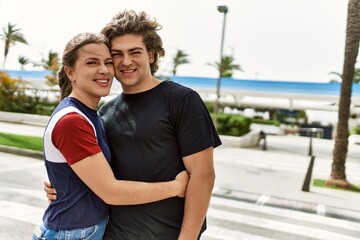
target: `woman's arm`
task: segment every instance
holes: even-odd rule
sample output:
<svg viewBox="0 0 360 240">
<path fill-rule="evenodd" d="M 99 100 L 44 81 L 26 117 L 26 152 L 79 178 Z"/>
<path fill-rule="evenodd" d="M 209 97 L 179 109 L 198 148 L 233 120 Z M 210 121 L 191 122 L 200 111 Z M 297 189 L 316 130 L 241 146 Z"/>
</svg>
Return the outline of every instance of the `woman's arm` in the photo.
<svg viewBox="0 0 360 240">
<path fill-rule="evenodd" d="M 74 171 L 89 188 L 105 202 L 112 205 L 121 205 L 142 204 L 157 201 L 176 196 L 184 197 L 189 177 L 186 171 L 184 171 L 177 176 L 175 180 L 164 182 L 153 183 L 119 180 L 116 179 L 110 167 L 103 154 L 100 152 L 77 162 L 71 165 L 71 167 Z"/>
<path fill-rule="evenodd" d="M 186 171 L 179 173 L 174 180 L 166 182 L 151 183 L 120 180 L 116 180 L 114 175 L 108 163 L 102 153 L 100 153 L 90 156 L 76 163 L 71 165 L 71 167 L 75 172 L 89 188 L 105 202 L 112 205 L 125 205 L 142 204 L 157 201 L 176 196 L 184 198 L 189 177 Z M 54 189 L 48 181 L 44 181 L 44 189 L 49 202 L 56 200 L 56 189 Z"/>
</svg>

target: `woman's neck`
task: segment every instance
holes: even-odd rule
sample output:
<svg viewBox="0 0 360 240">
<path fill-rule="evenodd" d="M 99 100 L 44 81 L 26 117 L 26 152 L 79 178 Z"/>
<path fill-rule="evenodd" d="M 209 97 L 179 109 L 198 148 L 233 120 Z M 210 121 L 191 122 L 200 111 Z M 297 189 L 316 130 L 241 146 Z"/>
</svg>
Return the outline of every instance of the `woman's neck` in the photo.
<svg viewBox="0 0 360 240">
<path fill-rule="evenodd" d="M 96 97 L 96 98 L 88 96 L 84 96 L 75 92 L 73 92 L 68 96 L 74 98 L 80 101 L 88 107 L 94 110 L 96 110 L 98 109 L 98 105 L 100 100 L 100 97 Z"/>
</svg>

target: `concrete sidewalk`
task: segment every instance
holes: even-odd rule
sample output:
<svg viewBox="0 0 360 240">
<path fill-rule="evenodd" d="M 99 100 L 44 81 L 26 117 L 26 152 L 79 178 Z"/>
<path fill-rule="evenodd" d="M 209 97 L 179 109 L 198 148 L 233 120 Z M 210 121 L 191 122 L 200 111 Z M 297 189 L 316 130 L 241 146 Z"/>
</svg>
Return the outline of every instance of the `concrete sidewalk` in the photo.
<svg viewBox="0 0 360 240">
<path fill-rule="evenodd" d="M 259 148 L 247 149 L 221 147 L 215 150 L 215 164 L 217 175 L 214 195 L 221 196 L 232 199 L 236 199 L 261 205 L 273 206 L 301 211 L 342 219 L 360 222 L 360 193 L 326 188 L 317 187 L 310 185 L 309 192 L 302 191 L 306 175 L 309 165 L 310 157 L 303 153 L 290 153 L 291 149 L 281 151 L 277 150 L 278 144 L 288 145 L 291 142 L 300 149 L 304 139 L 300 137 L 287 136 L 275 137 L 270 138 L 273 142 L 269 141 L 267 151 L 263 151 Z M 327 158 L 323 156 L 316 158 L 312 173 L 312 178 L 328 180 L 330 174 L 332 159 L 330 156 Z M 352 157 L 347 163 L 347 173 L 349 181 L 356 185 L 360 185 L 360 167 L 359 160 Z M 320 151 L 321 143 L 329 145 L 329 142 L 315 141 Z"/>
<path fill-rule="evenodd" d="M 231 148 L 224 146 L 215 149 L 215 164 L 217 175 L 214 195 L 260 204 L 311 212 L 318 214 L 360 222 L 360 193 L 351 192 L 310 186 L 310 192 L 301 191 L 309 164 L 310 158 L 308 154 L 309 138 L 296 136 L 267 136 L 267 150 L 263 151 L 261 147 L 251 148 Z M 319 139 L 313 139 L 313 153 L 316 157 L 312 174 L 313 178 L 327 179 L 330 174 L 332 159 L 333 140 Z M 360 145 L 349 145 L 347 164 L 347 172 L 348 178 L 354 185 L 360 185 Z M 7 122 L 0 122 L 0 132 L 42 136 L 44 126 L 19 124 Z M 0 150 L 22 155 L 28 155 L 25 150 L 2 147 Z M 40 159 L 42 153 L 35 153 Z"/>
</svg>

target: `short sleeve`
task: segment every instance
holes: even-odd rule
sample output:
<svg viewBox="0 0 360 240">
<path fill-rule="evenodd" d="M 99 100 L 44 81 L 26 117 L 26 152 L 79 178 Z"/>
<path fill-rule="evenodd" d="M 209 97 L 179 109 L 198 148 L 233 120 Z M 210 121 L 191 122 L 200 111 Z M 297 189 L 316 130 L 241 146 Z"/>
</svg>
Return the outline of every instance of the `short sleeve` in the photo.
<svg viewBox="0 0 360 240">
<path fill-rule="evenodd" d="M 85 158 L 93 155 L 102 151 L 98 143 L 95 134 L 94 129 L 87 119 L 86 119 L 81 115 L 77 113 L 72 112 L 65 115 L 57 122 L 52 133 L 52 141 L 55 147 L 62 153 L 69 165 L 71 165 Z"/>
<path fill-rule="evenodd" d="M 187 156 L 201 151 L 207 148 L 212 147 L 216 147 L 220 145 L 221 141 L 217 133 L 209 113 L 204 103 L 199 95 L 194 91 L 192 91 L 185 95 L 176 110 L 175 117 L 175 127 L 180 149 L 182 157 Z"/>
</svg>

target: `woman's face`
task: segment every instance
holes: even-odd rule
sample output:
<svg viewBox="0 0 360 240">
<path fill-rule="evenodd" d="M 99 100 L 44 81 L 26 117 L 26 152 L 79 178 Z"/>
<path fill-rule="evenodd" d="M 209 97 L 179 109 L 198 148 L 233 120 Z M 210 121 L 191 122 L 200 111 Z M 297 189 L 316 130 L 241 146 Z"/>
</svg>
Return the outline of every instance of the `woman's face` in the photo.
<svg viewBox="0 0 360 240">
<path fill-rule="evenodd" d="M 72 83 L 73 90 L 71 95 L 74 95 L 82 101 L 87 98 L 100 100 L 100 98 L 109 94 L 114 74 L 113 61 L 108 48 L 104 43 L 98 44 L 93 43 L 82 46 L 79 50 L 77 59 L 74 67 L 70 70 L 68 75 Z"/>
</svg>

